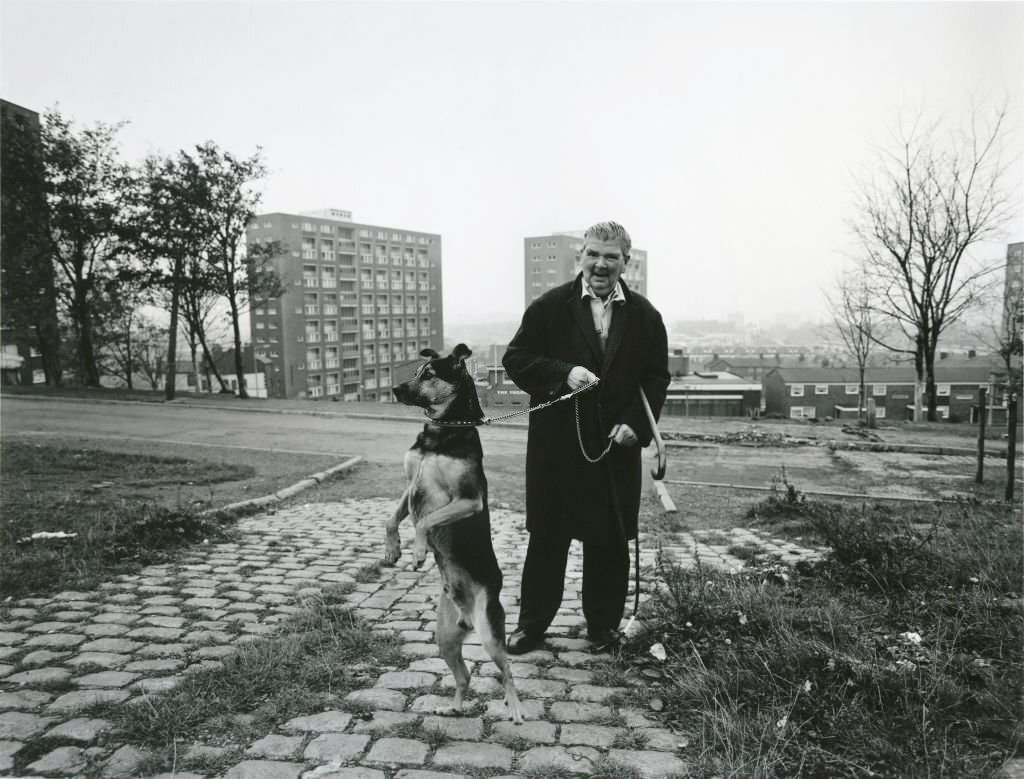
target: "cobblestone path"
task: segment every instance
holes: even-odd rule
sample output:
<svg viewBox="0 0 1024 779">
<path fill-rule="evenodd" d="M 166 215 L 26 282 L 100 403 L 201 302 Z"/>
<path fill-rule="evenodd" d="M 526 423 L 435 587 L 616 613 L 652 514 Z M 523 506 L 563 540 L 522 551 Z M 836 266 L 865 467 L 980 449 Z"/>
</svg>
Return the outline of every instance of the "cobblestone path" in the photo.
<svg viewBox="0 0 1024 779">
<path fill-rule="evenodd" d="M 82 715 L 81 710 L 96 702 L 135 703 L 154 693 L 173 688 L 189 670 L 215 665 L 241 643 L 274 633 L 276 624 L 301 608 L 302 599 L 337 583 L 354 583 L 348 602 L 379 629 L 398 632 L 408 667 L 382 672 L 371 685 L 347 695 L 354 711 L 311 711 L 245 748 L 240 760 L 221 775 L 230 779 L 447 779 L 474 774 L 543 776 L 561 770 L 588 775 L 596 764 L 618 763 L 651 778 L 687 773 L 685 739 L 658 725 L 651 713 L 614 705 L 620 689 L 595 684 L 595 671 L 604 660 L 585 640 L 572 637 L 581 621 L 579 550 L 571 553 L 566 596 L 544 649 L 514 658 L 513 669 L 527 722 L 518 727 L 505 720 L 497 670 L 472 636 L 464 651 L 472 672 L 472 693 L 488 700 L 481 716 L 441 717 L 432 714 L 453 682 L 431 638 L 439 579 L 431 559 L 419 572 L 410 568 L 411 527 L 403 525 L 404 554 L 398 565 L 371 582 L 357 582 L 359 572 L 382 558 L 384 524 L 394 500 L 374 499 L 297 506 L 239 521 L 240 541 L 195 547 L 172 564 L 147 567 L 137 575 L 123 576 L 91 592 L 71 592 L 7 602 L 0 618 L 0 776 L 12 776 L 16 753 L 28 743 L 51 737 L 58 745 L 28 765 L 29 776 L 81 776 L 87 769 L 107 778 L 142 776 L 146 752 L 136 745 L 118 744 L 108 722 Z M 679 562 L 740 569 L 744 562 L 728 553 L 733 546 L 758 547 L 789 563 L 819 553 L 745 529 L 689 535 L 664 551 Z M 495 548 L 506 578 L 502 597 L 513 625 L 526 536 L 522 514 L 492 508 Z M 227 751 L 199 744 L 183 744 L 180 772 L 161 775 L 195 779 L 211 776 L 194 767 Z M 387 735 L 402 722 L 447 735 L 445 742 Z M 641 540 L 643 566 L 654 563 L 653 542 Z M 643 749 L 625 748 L 643 742 Z"/>
</svg>

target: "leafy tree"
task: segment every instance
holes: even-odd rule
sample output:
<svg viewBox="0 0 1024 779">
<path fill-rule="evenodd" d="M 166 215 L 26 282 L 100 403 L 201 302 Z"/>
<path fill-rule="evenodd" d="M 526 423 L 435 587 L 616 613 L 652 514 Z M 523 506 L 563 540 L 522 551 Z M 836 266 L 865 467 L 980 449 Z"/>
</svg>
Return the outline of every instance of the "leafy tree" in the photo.
<svg viewBox="0 0 1024 779">
<path fill-rule="evenodd" d="M 97 297 L 116 283 L 116 271 L 128 248 L 125 242 L 126 209 L 132 186 L 129 168 L 120 161 L 116 135 L 122 125 L 97 124 L 79 130 L 56 110 L 45 115 L 42 137 L 42 147 L 49 214 L 49 248 L 61 280 L 57 287 L 60 300 L 69 315 L 77 346 L 78 371 L 82 383 L 91 386 L 100 385 L 95 332 L 102 324 L 96 314 Z"/>
<path fill-rule="evenodd" d="M 934 372 L 939 336 L 972 306 L 987 274 L 994 270 L 972 261 L 971 251 L 979 242 L 994 239 L 1013 213 L 1015 200 L 1005 184 L 1008 162 L 1000 155 L 1007 128 L 1007 110 L 1004 105 L 985 119 L 978 108 L 971 112 L 967 129 L 943 133 L 939 121 L 927 126 L 921 117 L 909 127 L 898 125 L 891 148 L 883 150 L 874 178 L 861 186 L 854 229 L 864 249 L 879 305 L 878 312 L 892 318 L 912 344 L 918 383 L 924 385 L 929 421 L 936 420 L 937 389 Z M 898 349 L 881 340 L 884 347 Z"/>
<path fill-rule="evenodd" d="M 47 385 L 60 385 L 62 380 L 56 286 L 50 251 L 43 151 L 39 124 L 13 107 L 3 104 L 0 114 L 2 125 L 0 129 L 0 198 L 0 253 L 4 259 L 0 278 L 0 297 L 4 326 L 10 330 L 24 358 L 25 384 L 32 381 L 31 347 L 39 351 Z"/>
<path fill-rule="evenodd" d="M 128 309 L 119 320 L 120 327 L 117 338 L 111 339 L 104 350 L 104 366 L 108 372 L 124 381 L 129 389 L 134 388 L 134 378 L 137 373 L 144 376 L 152 389 L 157 390 L 166 373 L 166 354 L 167 330 L 142 314 L 138 309 Z"/>
<path fill-rule="evenodd" d="M 256 183 L 265 177 L 267 172 L 259 149 L 249 158 L 240 158 L 210 142 L 196 147 L 194 160 L 204 196 L 202 207 L 210 233 L 206 257 L 216 291 L 226 299 L 235 352 L 235 366 L 239 397 L 247 399 L 240 324 L 241 317 L 253 306 L 281 296 L 283 289 L 280 277 L 273 265 L 274 258 L 283 252 L 278 241 L 245 247 L 245 230 L 253 219 L 262 196 L 255 188 Z"/>
</svg>

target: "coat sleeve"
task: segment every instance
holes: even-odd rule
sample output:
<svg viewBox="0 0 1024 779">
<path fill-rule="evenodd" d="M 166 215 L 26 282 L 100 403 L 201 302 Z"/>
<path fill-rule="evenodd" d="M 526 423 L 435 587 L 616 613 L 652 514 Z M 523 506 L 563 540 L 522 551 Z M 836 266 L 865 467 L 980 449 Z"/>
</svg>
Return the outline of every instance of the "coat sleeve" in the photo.
<svg viewBox="0 0 1024 779">
<path fill-rule="evenodd" d="M 517 386 L 532 397 L 552 397 L 561 393 L 569 373 L 574 365 L 563 360 L 550 357 L 550 338 L 542 312 L 537 304 L 532 304 L 525 312 L 519 328 L 508 347 L 502 361 L 508 375 Z"/>
<path fill-rule="evenodd" d="M 652 331 L 640 384 L 650 403 L 655 419 L 659 419 L 671 378 L 668 368 L 668 351 L 666 330 L 660 313 L 655 310 L 652 313 Z M 638 393 L 630 402 L 621 421 L 633 429 L 640 445 L 646 447 L 653 440 L 653 431 L 650 426 Z"/>
</svg>

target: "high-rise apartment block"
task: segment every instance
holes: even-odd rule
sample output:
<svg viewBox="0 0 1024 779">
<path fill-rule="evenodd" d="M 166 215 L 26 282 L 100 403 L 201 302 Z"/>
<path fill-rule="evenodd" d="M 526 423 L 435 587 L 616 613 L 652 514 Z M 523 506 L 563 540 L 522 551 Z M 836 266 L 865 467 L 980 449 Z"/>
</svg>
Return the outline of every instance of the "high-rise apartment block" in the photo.
<svg viewBox="0 0 1024 779">
<path fill-rule="evenodd" d="M 527 305 L 549 289 L 574 279 L 580 269 L 580 259 L 583 242 L 583 231 L 571 231 L 524 238 L 525 304 Z M 621 276 L 629 288 L 647 296 L 647 251 L 632 247 L 630 260 Z"/>
<path fill-rule="evenodd" d="M 286 289 L 282 297 L 254 308 L 250 313 L 252 337 L 257 356 L 267 363 L 269 397 L 391 401 L 394 368 L 417 358 L 423 348 L 443 349 L 441 235 L 410 230 L 354 223 L 350 212 L 331 209 L 300 214 L 274 213 L 257 215 L 247 231 L 248 242 L 281 241 L 286 251 L 274 261 Z"/>
</svg>

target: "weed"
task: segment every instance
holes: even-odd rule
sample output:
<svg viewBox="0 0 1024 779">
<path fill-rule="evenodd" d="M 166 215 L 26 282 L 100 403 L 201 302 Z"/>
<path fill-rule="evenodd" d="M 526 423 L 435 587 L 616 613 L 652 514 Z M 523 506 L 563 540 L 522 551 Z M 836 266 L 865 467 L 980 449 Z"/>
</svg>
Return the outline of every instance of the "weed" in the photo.
<svg viewBox="0 0 1024 779">
<path fill-rule="evenodd" d="M 612 745 L 612 748 L 620 749 L 639 750 L 645 749 L 650 739 L 648 735 L 637 730 L 629 729 L 617 735 Z"/>
<path fill-rule="evenodd" d="M 379 563 L 370 563 L 363 566 L 355 572 L 353 577 L 356 582 L 361 583 L 373 582 L 379 579 L 381 571 L 381 567 Z"/>
</svg>

